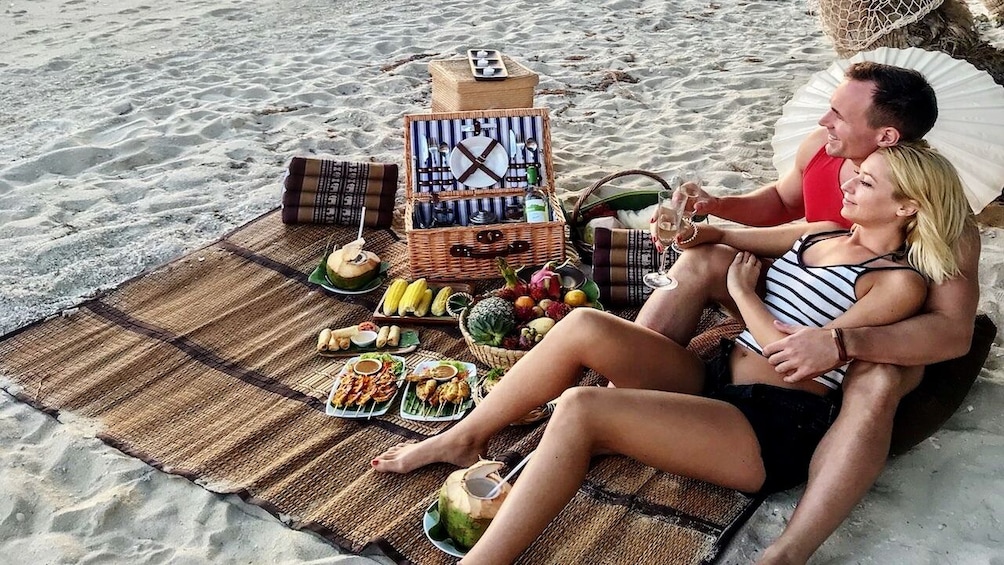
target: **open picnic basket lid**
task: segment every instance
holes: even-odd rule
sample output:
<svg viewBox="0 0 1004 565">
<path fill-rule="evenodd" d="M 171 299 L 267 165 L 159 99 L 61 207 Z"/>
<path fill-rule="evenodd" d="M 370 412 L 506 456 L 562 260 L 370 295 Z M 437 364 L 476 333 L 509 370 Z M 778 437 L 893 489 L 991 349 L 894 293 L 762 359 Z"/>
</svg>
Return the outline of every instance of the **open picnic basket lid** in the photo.
<svg viewBox="0 0 1004 565">
<path fill-rule="evenodd" d="M 521 195 L 526 191 L 528 165 L 537 165 L 541 190 L 553 192 L 554 182 L 548 109 L 544 108 L 511 109 L 413 114 L 405 115 L 405 134 L 406 194 L 410 200 L 429 201 L 434 193 L 448 199 L 477 197 L 483 194 L 502 195 Z"/>
</svg>

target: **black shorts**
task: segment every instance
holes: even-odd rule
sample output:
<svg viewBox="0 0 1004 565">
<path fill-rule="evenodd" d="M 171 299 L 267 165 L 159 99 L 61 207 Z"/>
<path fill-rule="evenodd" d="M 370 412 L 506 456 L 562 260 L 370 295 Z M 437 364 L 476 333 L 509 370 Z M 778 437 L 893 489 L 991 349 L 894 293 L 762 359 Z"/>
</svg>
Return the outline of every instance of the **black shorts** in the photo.
<svg viewBox="0 0 1004 565">
<path fill-rule="evenodd" d="M 705 396 L 725 401 L 737 407 L 749 421 L 759 442 L 767 478 L 759 492 L 769 494 L 799 485 L 807 480 L 809 464 L 816 447 L 839 413 L 839 393 L 824 397 L 807 392 L 763 384 L 733 385 L 728 361 L 735 342 L 723 340 L 720 355 L 706 364 L 706 377 Z"/>
</svg>

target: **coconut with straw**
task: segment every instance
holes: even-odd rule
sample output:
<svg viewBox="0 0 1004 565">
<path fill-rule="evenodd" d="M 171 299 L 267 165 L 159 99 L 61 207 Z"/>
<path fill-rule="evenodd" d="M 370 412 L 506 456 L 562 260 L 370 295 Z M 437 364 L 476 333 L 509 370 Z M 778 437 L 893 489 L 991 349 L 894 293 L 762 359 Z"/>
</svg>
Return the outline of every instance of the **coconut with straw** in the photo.
<svg viewBox="0 0 1004 565">
<path fill-rule="evenodd" d="M 332 251 L 325 262 L 326 271 L 328 278 L 334 286 L 347 290 L 356 290 L 364 288 L 379 276 L 381 260 L 375 253 L 364 250 L 365 240 L 362 236 L 366 208 L 364 206 L 361 211 L 360 223 L 357 238 L 341 247 Z"/>
</svg>

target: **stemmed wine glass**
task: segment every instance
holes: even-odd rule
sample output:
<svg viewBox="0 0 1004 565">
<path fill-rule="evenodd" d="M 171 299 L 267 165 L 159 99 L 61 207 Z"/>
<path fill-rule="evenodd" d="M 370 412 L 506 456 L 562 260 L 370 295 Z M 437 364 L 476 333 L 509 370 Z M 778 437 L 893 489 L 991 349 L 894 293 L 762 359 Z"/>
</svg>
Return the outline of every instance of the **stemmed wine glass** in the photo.
<svg viewBox="0 0 1004 565">
<path fill-rule="evenodd" d="M 700 197 L 700 187 L 702 182 L 699 174 L 693 170 L 686 170 L 675 179 L 676 192 L 683 201 L 683 205 L 679 230 L 683 230 L 691 225 L 695 205 Z M 683 253 L 685 250 L 679 247 L 675 239 L 669 244 L 673 250 L 678 253 Z"/>
<path fill-rule="evenodd" d="M 654 272 L 647 273 L 643 278 L 644 285 L 654 289 L 671 289 L 676 287 L 678 282 L 668 275 L 668 269 L 666 263 L 671 245 L 682 226 L 683 214 L 687 199 L 681 191 L 662 190 L 658 194 L 658 204 L 655 221 L 649 225 L 653 235 L 662 245 L 659 270 Z"/>
</svg>

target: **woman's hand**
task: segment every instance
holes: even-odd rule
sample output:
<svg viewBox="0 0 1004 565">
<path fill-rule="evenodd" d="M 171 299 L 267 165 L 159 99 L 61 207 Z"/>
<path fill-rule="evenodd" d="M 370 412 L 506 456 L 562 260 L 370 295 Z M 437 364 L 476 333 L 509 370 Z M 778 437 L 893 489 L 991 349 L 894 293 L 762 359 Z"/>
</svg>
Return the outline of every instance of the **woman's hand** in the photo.
<svg viewBox="0 0 1004 565">
<path fill-rule="evenodd" d="M 727 273 L 727 287 L 730 294 L 733 298 L 738 300 L 738 298 L 746 293 L 755 293 L 756 285 L 758 281 L 761 269 L 761 263 L 758 257 L 751 253 L 744 251 L 740 251 L 736 255 Z"/>
</svg>

